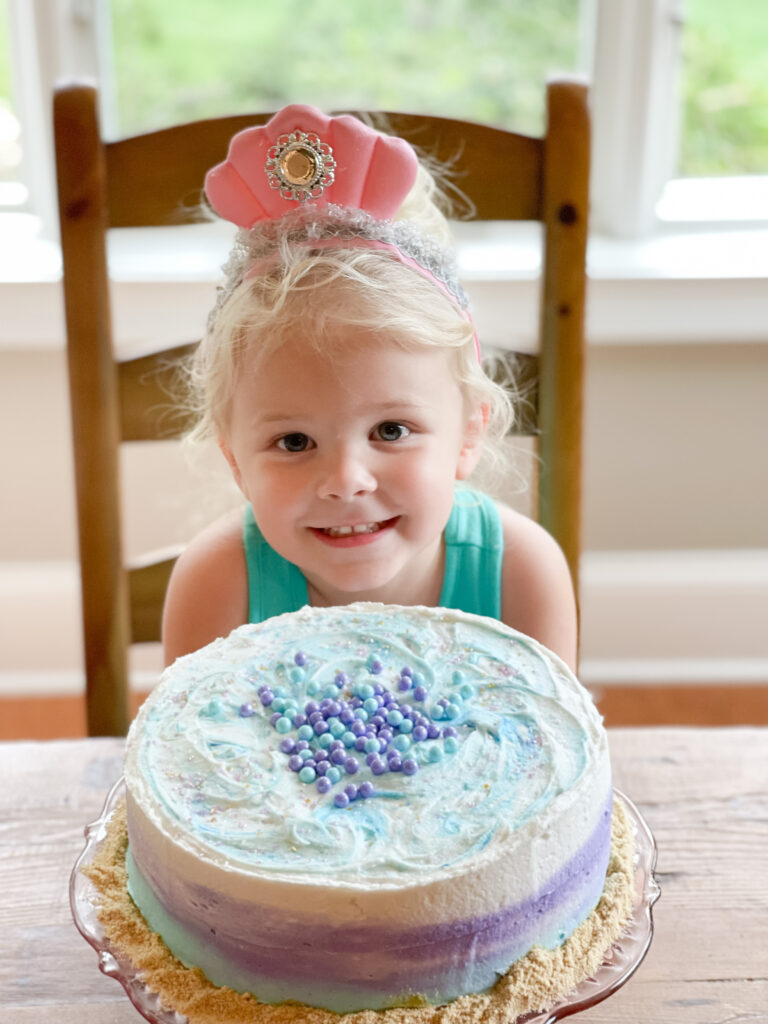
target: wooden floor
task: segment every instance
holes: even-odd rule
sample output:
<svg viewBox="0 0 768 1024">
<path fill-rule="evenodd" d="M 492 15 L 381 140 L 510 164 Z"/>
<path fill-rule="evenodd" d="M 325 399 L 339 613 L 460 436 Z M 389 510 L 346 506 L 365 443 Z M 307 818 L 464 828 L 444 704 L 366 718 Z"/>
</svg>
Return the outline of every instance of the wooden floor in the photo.
<svg viewBox="0 0 768 1024">
<path fill-rule="evenodd" d="M 764 684 L 720 686 L 712 685 L 607 685 L 593 690 L 599 708 L 607 726 L 668 725 L 768 725 L 768 683 Z M 76 738 L 86 736 L 84 701 L 82 697 L 0 698 L 0 740 Z M 134 693 L 131 701 L 134 714 L 147 693 Z"/>
</svg>

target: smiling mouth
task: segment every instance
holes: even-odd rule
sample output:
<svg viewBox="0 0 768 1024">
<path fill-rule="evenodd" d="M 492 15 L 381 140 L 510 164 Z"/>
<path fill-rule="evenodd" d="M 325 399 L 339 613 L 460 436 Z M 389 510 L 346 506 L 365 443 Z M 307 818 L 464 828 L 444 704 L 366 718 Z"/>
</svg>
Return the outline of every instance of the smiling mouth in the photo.
<svg viewBox="0 0 768 1024">
<path fill-rule="evenodd" d="M 391 520 L 360 524 L 352 526 L 341 526 L 324 528 L 322 532 L 327 536 L 334 538 L 347 537 L 355 535 L 371 534 L 377 532 L 388 524 Z"/>
<path fill-rule="evenodd" d="M 315 528 L 317 532 L 332 539 L 340 539 L 374 534 L 393 525 L 396 521 L 398 517 L 394 517 L 386 520 L 352 525 L 344 525 L 321 528 Z"/>
</svg>

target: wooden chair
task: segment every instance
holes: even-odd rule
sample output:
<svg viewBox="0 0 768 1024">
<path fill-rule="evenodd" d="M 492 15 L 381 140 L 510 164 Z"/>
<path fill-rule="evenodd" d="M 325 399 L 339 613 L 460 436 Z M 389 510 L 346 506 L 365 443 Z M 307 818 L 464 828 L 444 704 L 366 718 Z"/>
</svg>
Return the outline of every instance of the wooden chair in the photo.
<svg viewBox="0 0 768 1024">
<path fill-rule="evenodd" d="M 206 170 L 224 158 L 231 135 L 247 126 L 266 122 L 270 114 L 216 118 L 106 143 L 100 136 L 95 88 L 77 82 L 59 88 L 53 100 L 80 550 L 88 731 L 92 735 L 125 733 L 128 723 L 127 651 L 129 644 L 159 640 L 163 599 L 173 557 L 126 568 L 122 552 L 118 450 L 121 442 L 168 438 L 168 422 L 160 413 L 167 404 L 168 352 L 118 362 L 113 349 L 105 237 L 108 229 L 177 223 L 179 207 L 200 192 Z M 458 159 L 461 189 L 475 205 L 477 219 L 542 221 L 544 242 L 539 356 L 523 358 L 522 371 L 537 381 L 529 415 L 519 429 L 538 435 L 538 517 L 564 548 L 577 589 L 579 560 L 583 341 L 589 162 L 589 123 L 586 88 L 574 82 L 553 82 L 547 88 L 547 130 L 539 139 L 480 125 L 420 115 L 388 114 L 391 129 L 441 159 Z M 188 425 L 179 420 L 178 433 Z"/>
</svg>

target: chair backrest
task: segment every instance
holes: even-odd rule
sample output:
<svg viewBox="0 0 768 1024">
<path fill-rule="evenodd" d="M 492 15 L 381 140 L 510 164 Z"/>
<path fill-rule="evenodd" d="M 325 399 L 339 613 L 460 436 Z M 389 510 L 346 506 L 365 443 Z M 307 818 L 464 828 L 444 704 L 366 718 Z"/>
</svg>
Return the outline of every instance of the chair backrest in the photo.
<svg viewBox="0 0 768 1024">
<path fill-rule="evenodd" d="M 110 310 L 106 234 L 109 229 L 178 223 L 178 209 L 199 193 L 206 170 L 224 158 L 231 136 L 249 125 L 265 123 L 271 114 L 210 119 L 110 142 L 101 139 L 95 88 L 74 82 L 58 89 L 53 102 L 80 552 L 88 730 L 91 735 L 123 734 L 129 722 L 127 655 L 129 643 L 159 640 L 162 605 L 173 556 L 126 568 L 122 549 L 118 451 L 121 441 L 169 438 L 166 418 L 169 350 L 123 362 L 115 358 Z M 536 433 L 538 444 L 537 518 L 553 534 L 565 552 L 578 593 L 584 314 L 589 162 L 589 123 L 586 86 L 570 81 L 555 81 L 548 85 L 546 135 L 537 139 L 478 124 L 421 115 L 387 114 L 391 130 L 457 168 L 461 189 L 474 204 L 477 219 L 541 221 L 543 230 L 539 357 L 522 356 L 517 368 L 536 383 L 520 432 Z M 171 352 L 175 356 L 192 346 L 188 344 Z M 178 433 L 189 426 L 179 419 Z"/>
</svg>

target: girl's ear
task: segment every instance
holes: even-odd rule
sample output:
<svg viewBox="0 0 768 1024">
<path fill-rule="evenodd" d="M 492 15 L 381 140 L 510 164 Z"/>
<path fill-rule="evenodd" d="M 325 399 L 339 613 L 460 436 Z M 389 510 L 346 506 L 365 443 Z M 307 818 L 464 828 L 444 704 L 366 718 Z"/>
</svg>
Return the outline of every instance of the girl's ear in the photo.
<svg viewBox="0 0 768 1024">
<path fill-rule="evenodd" d="M 220 436 L 218 441 L 218 445 L 224 457 L 229 465 L 236 483 L 240 490 L 243 491 L 242 482 L 242 475 L 238 464 L 233 452 L 229 447 L 224 437 Z"/>
<path fill-rule="evenodd" d="M 461 480 L 467 479 L 475 469 L 481 457 L 490 414 L 490 407 L 486 404 L 482 404 L 469 415 L 465 427 L 464 440 L 458 457 L 456 472 L 456 479 Z"/>
</svg>

